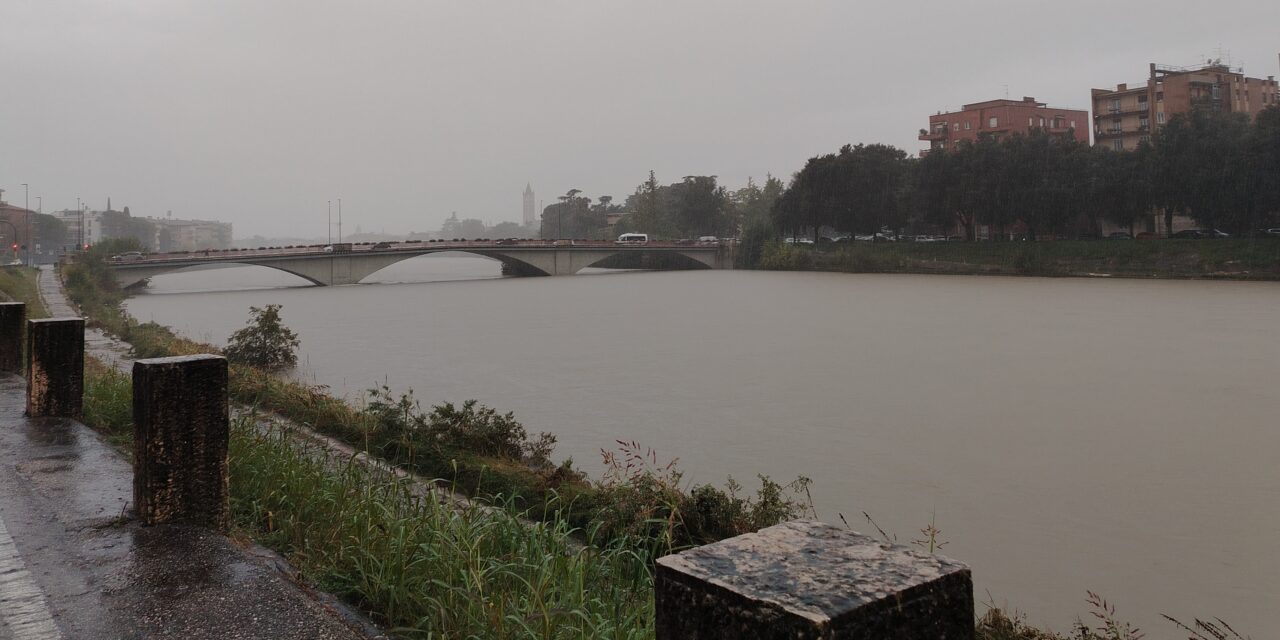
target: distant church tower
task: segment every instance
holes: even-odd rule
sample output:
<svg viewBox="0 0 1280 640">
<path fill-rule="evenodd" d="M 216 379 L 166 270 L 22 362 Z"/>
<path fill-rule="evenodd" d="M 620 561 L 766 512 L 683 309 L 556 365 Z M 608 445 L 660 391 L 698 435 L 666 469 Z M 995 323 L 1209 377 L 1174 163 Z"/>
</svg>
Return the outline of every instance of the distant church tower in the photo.
<svg viewBox="0 0 1280 640">
<path fill-rule="evenodd" d="M 534 225 L 537 221 L 535 206 L 535 196 L 531 186 L 527 183 L 526 188 L 523 193 L 523 222 L 526 227 Z"/>
</svg>

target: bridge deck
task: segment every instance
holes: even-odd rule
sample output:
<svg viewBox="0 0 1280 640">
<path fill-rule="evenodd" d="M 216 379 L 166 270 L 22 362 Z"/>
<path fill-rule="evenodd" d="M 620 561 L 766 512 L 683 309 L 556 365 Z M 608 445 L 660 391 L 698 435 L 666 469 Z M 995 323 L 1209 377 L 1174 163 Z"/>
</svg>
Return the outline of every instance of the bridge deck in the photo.
<svg viewBox="0 0 1280 640">
<path fill-rule="evenodd" d="M 383 247 L 380 243 L 353 244 L 349 251 L 325 251 L 326 245 L 272 247 L 253 249 L 216 249 L 145 254 L 140 257 L 113 257 L 110 262 L 112 266 L 152 265 L 197 261 L 203 264 L 216 261 L 239 262 L 250 259 L 325 257 L 348 255 L 392 254 L 405 252 L 499 250 L 506 252 L 556 250 L 667 251 L 717 250 L 730 244 L 727 242 L 670 242 L 620 243 L 609 241 L 570 240 L 491 240 L 487 241 L 415 241 L 392 242 Z"/>
</svg>

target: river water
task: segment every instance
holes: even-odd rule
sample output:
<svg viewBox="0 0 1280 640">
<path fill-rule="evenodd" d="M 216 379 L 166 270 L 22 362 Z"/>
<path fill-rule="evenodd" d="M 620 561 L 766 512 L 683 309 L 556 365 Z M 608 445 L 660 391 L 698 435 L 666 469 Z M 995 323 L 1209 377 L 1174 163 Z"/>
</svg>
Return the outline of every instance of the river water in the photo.
<svg viewBox="0 0 1280 640">
<path fill-rule="evenodd" d="M 448 254 L 411 259 L 373 275 L 364 286 L 318 288 L 266 268 L 246 267 L 163 275 L 127 303 L 135 317 L 169 325 L 189 336 L 219 344 L 244 323 L 249 305 L 283 304 L 282 317 L 302 337 L 302 377 L 352 398 L 382 382 L 432 403 L 473 398 L 517 416 L 529 430 L 558 434 L 558 454 L 591 471 L 600 469 L 600 449 L 631 439 L 678 463 L 692 481 L 721 483 L 730 474 L 750 487 L 757 472 L 783 481 L 802 474 L 814 480 L 813 497 L 820 518 L 874 534 L 863 512 L 904 543 L 932 521 L 942 532 L 943 552 L 972 565 L 977 599 L 1024 611 L 1031 621 L 1065 631 L 1078 614 L 1087 617 L 1086 588 L 1101 594 L 1155 637 L 1177 636 L 1160 612 L 1183 618 L 1218 616 L 1259 639 L 1280 628 L 1280 502 L 1280 283 L 1260 283 L 700 271 L 606 273 L 554 278 L 500 278 L 496 261 Z"/>
</svg>

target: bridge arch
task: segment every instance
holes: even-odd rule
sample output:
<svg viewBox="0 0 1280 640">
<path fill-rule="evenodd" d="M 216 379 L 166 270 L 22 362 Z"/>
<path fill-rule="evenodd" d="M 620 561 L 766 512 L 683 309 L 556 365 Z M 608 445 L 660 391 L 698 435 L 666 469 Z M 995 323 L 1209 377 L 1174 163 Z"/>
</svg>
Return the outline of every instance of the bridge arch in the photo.
<svg viewBox="0 0 1280 640">
<path fill-rule="evenodd" d="M 141 287 L 152 277 L 174 273 L 193 272 L 239 267 L 262 267 L 282 272 L 302 279 L 313 285 L 322 286 L 326 284 L 313 277 L 289 268 L 283 265 L 246 261 L 226 262 L 205 262 L 171 265 L 152 265 L 144 268 L 132 269 L 127 271 L 115 270 L 115 278 L 122 289 L 129 289 Z"/>
</svg>

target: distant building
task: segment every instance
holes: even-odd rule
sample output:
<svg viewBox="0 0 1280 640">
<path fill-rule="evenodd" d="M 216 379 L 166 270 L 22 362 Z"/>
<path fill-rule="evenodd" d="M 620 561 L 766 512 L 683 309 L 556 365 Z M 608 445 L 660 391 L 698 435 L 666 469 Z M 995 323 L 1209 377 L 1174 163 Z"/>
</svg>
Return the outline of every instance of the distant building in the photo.
<svg viewBox="0 0 1280 640">
<path fill-rule="evenodd" d="M 1034 130 L 1039 130 L 1088 143 L 1088 111 L 1050 107 L 1032 97 L 1025 97 L 1021 100 L 998 99 L 964 105 L 960 111 L 940 113 L 930 116 L 928 128 L 920 130 L 918 140 L 930 142 L 930 149 L 920 152 L 923 156 L 932 150 L 951 148 L 961 141 L 976 141 L 979 136 L 987 135 L 999 138 L 1013 134 L 1026 134 Z"/>
<path fill-rule="evenodd" d="M 53 213 L 63 224 L 66 231 L 65 242 L 69 244 L 61 250 L 75 250 L 77 245 L 91 245 L 95 244 L 103 239 L 102 212 L 91 210 L 78 211 L 74 210 L 61 210 Z"/>
<path fill-rule="evenodd" d="M 20 247 L 28 243 L 28 232 L 34 212 L 24 208 L 12 205 L 0 198 L 0 242 L 0 256 L 7 262 L 10 258 L 10 245 L 17 243 Z M 1 196 L 4 190 L 0 190 Z"/>
<path fill-rule="evenodd" d="M 1234 68 L 1212 59 L 1204 65 L 1195 67 L 1175 67 L 1150 63 L 1148 81 L 1139 85 L 1120 84 L 1114 89 L 1091 89 L 1095 144 L 1104 145 L 1116 150 L 1132 150 L 1150 139 L 1152 133 L 1167 122 L 1173 115 L 1190 111 L 1194 105 L 1202 104 L 1221 111 L 1246 114 L 1252 119 L 1261 110 L 1277 103 L 1277 83 L 1273 75 L 1263 79 L 1245 77 L 1241 68 Z"/>
<path fill-rule="evenodd" d="M 534 225 L 537 221 L 537 214 L 535 204 L 535 192 L 531 189 L 531 185 L 527 183 L 526 188 L 523 193 L 523 224 L 527 227 Z"/>
<path fill-rule="evenodd" d="M 166 218 L 145 218 L 155 226 L 155 237 L 152 249 L 160 251 L 194 251 L 206 249 L 220 249 L 232 247 L 232 224 L 218 221 L 188 220 L 164 217 Z"/>
<path fill-rule="evenodd" d="M 624 217 L 630 215 L 630 212 L 611 212 L 605 214 L 607 226 L 611 229 Z"/>
</svg>

